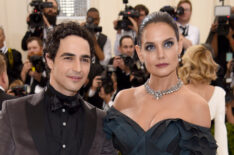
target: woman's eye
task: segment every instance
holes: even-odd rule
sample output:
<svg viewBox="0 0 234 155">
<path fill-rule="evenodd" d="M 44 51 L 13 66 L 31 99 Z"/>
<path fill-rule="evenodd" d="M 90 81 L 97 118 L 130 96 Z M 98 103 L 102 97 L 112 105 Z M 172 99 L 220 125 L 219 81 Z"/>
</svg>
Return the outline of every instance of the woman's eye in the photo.
<svg viewBox="0 0 234 155">
<path fill-rule="evenodd" d="M 155 49 L 155 46 L 151 44 L 149 44 L 145 46 L 145 50 L 147 51 L 151 51 Z"/>
<path fill-rule="evenodd" d="M 174 42 L 172 41 L 167 41 L 166 43 L 165 41 L 164 47 L 169 48 L 173 46 L 174 44 Z"/>
</svg>

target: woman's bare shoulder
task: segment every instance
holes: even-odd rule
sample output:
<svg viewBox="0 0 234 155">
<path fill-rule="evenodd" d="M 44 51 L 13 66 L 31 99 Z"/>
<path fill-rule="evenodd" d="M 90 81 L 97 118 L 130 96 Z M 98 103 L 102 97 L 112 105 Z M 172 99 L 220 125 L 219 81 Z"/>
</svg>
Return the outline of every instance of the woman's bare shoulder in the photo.
<svg viewBox="0 0 234 155">
<path fill-rule="evenodd" d="M 189 110 L 190 116 L 191 119 L 192 117 L 194 124 L 195 124 L 206 127 L 210 128 L 210 114 L 208 104 L 206 100 L 198 94 L 186 88 L 185 89 L 184 95 L 184 100 L 186 105 Z"/>
<path fill-rule="evenodd" d="M 114 105 L 113 106 L 117 109 L 121 111 L 121 110 L 126 109 L 132 106 L 135 102 L 136 98 L 136 93 L 137 95 L 140 89 L 140 87 L 134 87 L 136 88 L 131 88 L 122 90 L 118 93 L 114 101 Z"/>
</svg>

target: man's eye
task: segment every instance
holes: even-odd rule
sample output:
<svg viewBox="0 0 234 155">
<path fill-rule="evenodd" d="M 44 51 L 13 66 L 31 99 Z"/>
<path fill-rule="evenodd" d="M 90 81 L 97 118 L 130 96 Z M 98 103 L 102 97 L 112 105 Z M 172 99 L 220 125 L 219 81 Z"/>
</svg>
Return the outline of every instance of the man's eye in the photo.
<svg viewBox="0 0 234 155">
<path fill-rule="evenodd" d="M 85 62 L 89 63 L 90 62 L 90 58 L 82 58 L 82 61 Z"/>
<path fill-rule="evenodd" d="M 145 46 L 145 50 L 147 51 L 151 51 L 155 49 L 155 46 L 151 44 L 149 44 Z"/>
<path fill-rule="evenodd" d="M 64 57 L 65 60 L 72 60 L 72 57 Z"/>
<path fill-rule="evenodd" d="M 172 41 L 167 41 L 166 43 L 165 41 L 164 47 L 169 48 L 173 46 L 174 44 L 174 42 Z"/>
</svg>

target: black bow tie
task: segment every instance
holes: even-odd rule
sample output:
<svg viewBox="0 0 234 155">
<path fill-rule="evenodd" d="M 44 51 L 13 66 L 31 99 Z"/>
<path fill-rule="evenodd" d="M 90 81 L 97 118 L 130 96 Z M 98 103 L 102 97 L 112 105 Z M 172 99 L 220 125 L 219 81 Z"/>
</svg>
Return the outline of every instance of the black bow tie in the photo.
<svg viewBox="0 0 234 155">
<path fill-rule="evenodd" d="M 77 94 L 74 96 L 67 96 L 63 95 L 55 90 L 52 86 L 48 86 L 46 90 L 46 94 L 48 97 L 48 103 L 49 101 L 51 111 L 53 112 L 58 110 L 64 108 L 71 114 L 75 113 L 79 108 L 82 102 L 81 96 L 78 94 Z"/>
</svg>

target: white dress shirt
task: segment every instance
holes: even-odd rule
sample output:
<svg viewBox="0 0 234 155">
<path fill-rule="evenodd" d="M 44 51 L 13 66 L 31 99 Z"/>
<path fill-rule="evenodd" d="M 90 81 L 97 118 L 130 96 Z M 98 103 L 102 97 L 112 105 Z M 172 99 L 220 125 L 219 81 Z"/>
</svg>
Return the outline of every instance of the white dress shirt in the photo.
<svg viewBox="0 0 234 155">
<path fill-rule="evenodd" d="M 0 85 L 0 90 L 5 91 L 3 87 L 1 86 Z"/>
<path fill-rule="evenodd" d="M 104 60 L 100 61 L 100 64 L 105 66 L 106 65 L 107 65 L 110 59 L 111 57 L 112 59 L 112 54 L 111 43 L 110 39 L 107 37 L 106 43 L 105 43 L 103 48 L 104 56 L 105 57 Z"/>
<path fill-rule="evenodd" d="M 185 35 L 185 38 L 191 41 L 193 45 L 195 45 L 199 44 L 200 40 L 200 33 L 199 29 L 195 26 L 188 24 L 184 25 L 184 26 L 179 23 L 178 24 L 180 32 L 182 32 L 182 28 L 181 30 L 180 26 L 185 27 L 186 27 L 187 35 L 186 37 Z"/>
<path fill-rule="evenodd" d="M 225 96 L 226 92 L 221 87 L 215 86 L 215 89 L 213 93 L 211 98 L 208 103 L 209 105 L 210 113 L 212 121 L 214 118 L 215 130 L 215 139 L 217 142 L 218 147 L 217 150 L 217 154 L 220 155 L 228 155 L 227 137 L 227 133 L 225 123 Z"/>
<path fill-rule="evenodd" d="M 4 55 L 7 53 L 8 49 L 6 46 L 3 46 L 0 50 L 0 52 L 1 50 Z"/>
</svg>

